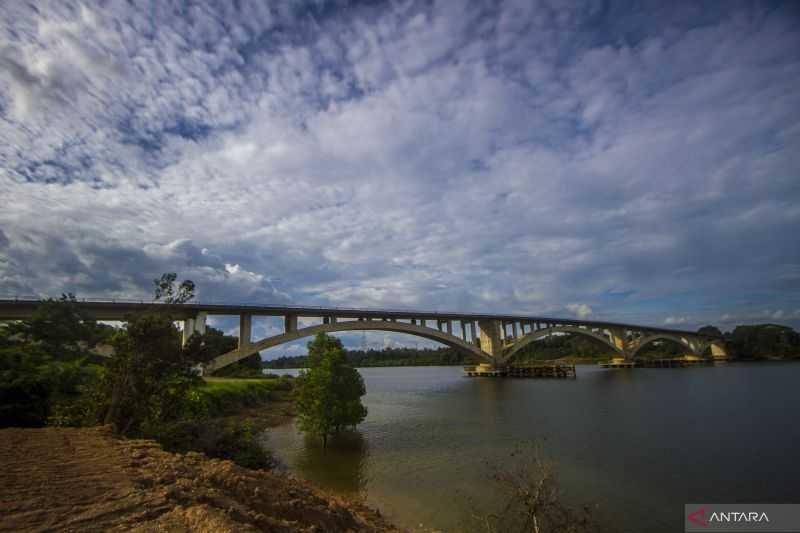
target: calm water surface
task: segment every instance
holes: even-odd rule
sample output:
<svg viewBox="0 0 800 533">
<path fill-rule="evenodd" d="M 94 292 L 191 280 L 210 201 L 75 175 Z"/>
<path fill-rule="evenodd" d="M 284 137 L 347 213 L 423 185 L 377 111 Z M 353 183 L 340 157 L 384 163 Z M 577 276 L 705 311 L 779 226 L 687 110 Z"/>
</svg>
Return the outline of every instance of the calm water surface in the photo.
<svg viewBox="0 0 800 533">
<path fill-rule="evenodd" d="M 495 467 L 506 464 L 521 440 L 542 441 L 545 454 L 554 464 L 568 503 L 596 505 L 595 518 L 611 532 L 682 532 L 684 502 L 800 502 L 800 364 L 770 363 L 679 369 L 603 370 L 593 366 L 578 367 L 578 380 L 527 380 L 464 378 L 461 367 L 369 368 L 360 370 L 366 382 L 369 415 L 357 433 L 323 452 L 316 441 L 305 439 L 292 424 L 269 430 L 264 443 L 297 475 L 342 495 L 363 497 L 401 526 L 414 530 L 462 531 L 475 524 L 470 517 L 472 507 L 488 512 L 500 510 L 501 500 L 490 474 Z"/>
</svg>

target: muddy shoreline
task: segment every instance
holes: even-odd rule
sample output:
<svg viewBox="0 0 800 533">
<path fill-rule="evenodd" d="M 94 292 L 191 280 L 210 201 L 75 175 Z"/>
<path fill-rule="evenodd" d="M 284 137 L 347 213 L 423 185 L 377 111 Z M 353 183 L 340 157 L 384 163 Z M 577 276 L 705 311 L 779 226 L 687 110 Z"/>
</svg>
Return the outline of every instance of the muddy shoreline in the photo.
<svg viewBox="0 0 800 533">
<path fill-rule="evenodd" d="M 187 531 L 209 532 L 260 531 L 311 532 L 336 531 L 399 532 L 376 511 L 356 502 L 348 502 L 324 493 L 308 483 L 275 472 L 242 468 L 229 461 L 212 459 L 198 453 L 176 454 L 163 451 L 155 441 L 117 438 L 106 428 L 48 428 L 2 429 L 0 435 L 0 531 Z M 263 423 L 278 423 L 281 418 L 262 418 Z"/>
</svg>

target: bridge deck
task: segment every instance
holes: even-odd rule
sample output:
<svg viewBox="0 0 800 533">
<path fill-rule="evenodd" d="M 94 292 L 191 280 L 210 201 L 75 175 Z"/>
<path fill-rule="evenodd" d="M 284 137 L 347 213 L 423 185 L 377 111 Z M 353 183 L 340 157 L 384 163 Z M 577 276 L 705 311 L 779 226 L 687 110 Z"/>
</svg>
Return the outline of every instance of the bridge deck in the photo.
<svg viewBox="0 0 800 533">
<path fill-rule="evenodd" d="M 526 322 L 564 324 L 597 328 L 616 328 L 645 329 L 653 332 L 699 336 L 696 332 L 652 326 L 596 320 L 582 320 L 569 318 L 511 314 L 472 313 L 402 309 L 376 309 L 254 304 L 208 303 L 194 302 L 183 304 L 167 304 L 138 300 L 84 299 L 77 302 L 93 318 L 99 320 L 124 320 L 127 315 L 154 306 L 167 309 L 178 319 L 192 318 L 201 312 L 209 315 L 234 316 L 245 314 L 256 316 L 275 316 L 330 317 L 358 319 L 406 319 L 476 321 L 485 320 L 498 320 L 508 322 Z M 0 299 L 0 320 L 16 320 L 28 318 L 39 304 L 40 300 L 32 299 Z"/>
</svg>

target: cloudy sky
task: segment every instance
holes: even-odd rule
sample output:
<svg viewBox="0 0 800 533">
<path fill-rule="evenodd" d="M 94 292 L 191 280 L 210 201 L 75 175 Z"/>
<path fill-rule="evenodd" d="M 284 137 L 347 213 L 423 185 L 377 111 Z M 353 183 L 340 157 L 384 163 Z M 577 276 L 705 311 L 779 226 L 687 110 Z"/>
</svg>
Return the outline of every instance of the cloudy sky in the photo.
<svg viewBox="0 0 800 533">
<path fill-rule="evenodd" d="M 170 270 L 199 284 L 199 300 L 509 312 L 584 317 L 691 328 L 710 322 L 725 328 L 748 321 L 800 325 L 800 11 L 798 3 L 674 2 L 393 2 L 231 2 L 189 4 L 168 1 L 79 3 L 6 1 L 0 4 L 0 294 L 150 297 L 153 277 Z"/>
</svg>

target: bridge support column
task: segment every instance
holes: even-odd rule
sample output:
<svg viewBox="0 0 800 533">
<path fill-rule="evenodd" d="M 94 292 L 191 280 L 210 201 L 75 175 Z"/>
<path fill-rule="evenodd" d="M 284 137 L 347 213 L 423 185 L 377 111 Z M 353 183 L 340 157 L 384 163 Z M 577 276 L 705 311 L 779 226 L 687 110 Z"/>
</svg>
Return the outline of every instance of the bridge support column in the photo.
<svg viewBox="0 0 800 533">
<path fill-rule="evenodd" d="M 197 333 L 201 335 L 205 334 L 206 328 L 207 312 L 200 312 L 194 317 L 185 319 L 183 322 L 182 341 L 182 346 L 185 346 L 193 334 Z"/>
<path fill-rule="evenodd" d="M 201 335 L 204 335 L 206 331 L 207 313 L 205 312 L 199 312 L 195 320 L 194 328 L 197 333 Z"/>
<path fill-rule="evenodd" d="M 186 345 L 194 332 L 194 318 L 188 318 L 183 320 L 182 342 L 182 346 Z"/>
<path fill-rule="evenodd" d="M 246 348 L 251 344 L 252 322 L 252 315 L 248 314 L 240 314 L 240 320 L 238 346 L 239 352 Z"/>
<path fill-rule="evenodd" d="M 711 353 L 712 358 L 716 360 L 727 359 L 728 355 L 724 347 L 717 343 L 711 343 L 710 347 Z"/>
<path fill-rule="evenodd" d="M 700 340 L 696 338 L 685 338 L 681 340 L 684 340 L 687 344 L 691 352 L 691 355 L 702 356 L 702 346 Z"/>
<path fill-rule="evenodd" d="M 611 343 L 619 350 L 624 358 L 627 359 L 630 357 L 627 347 L 627 333 L 624 329 L 614 328 L 610 328 L 609 331 L 611 339 Z"/>
<path fill-rule="evenodd" d="M 497 364 L 501 362 L 503 350 L 503 347 L 500 334 L 502 326 L 502 322 L 495 320 L 482 320 L 478 323 L 480 330 L 480 346 L 482 350 L 490 355 L 494 359 L 494 363 Z"/>
<path fill-rule="evenodd" d="M 298 317 L 295 315 L 286 315 L 284 320 L 285 324 L 285 333 L 297 331 L 298 327 Z"/>
</svg>

